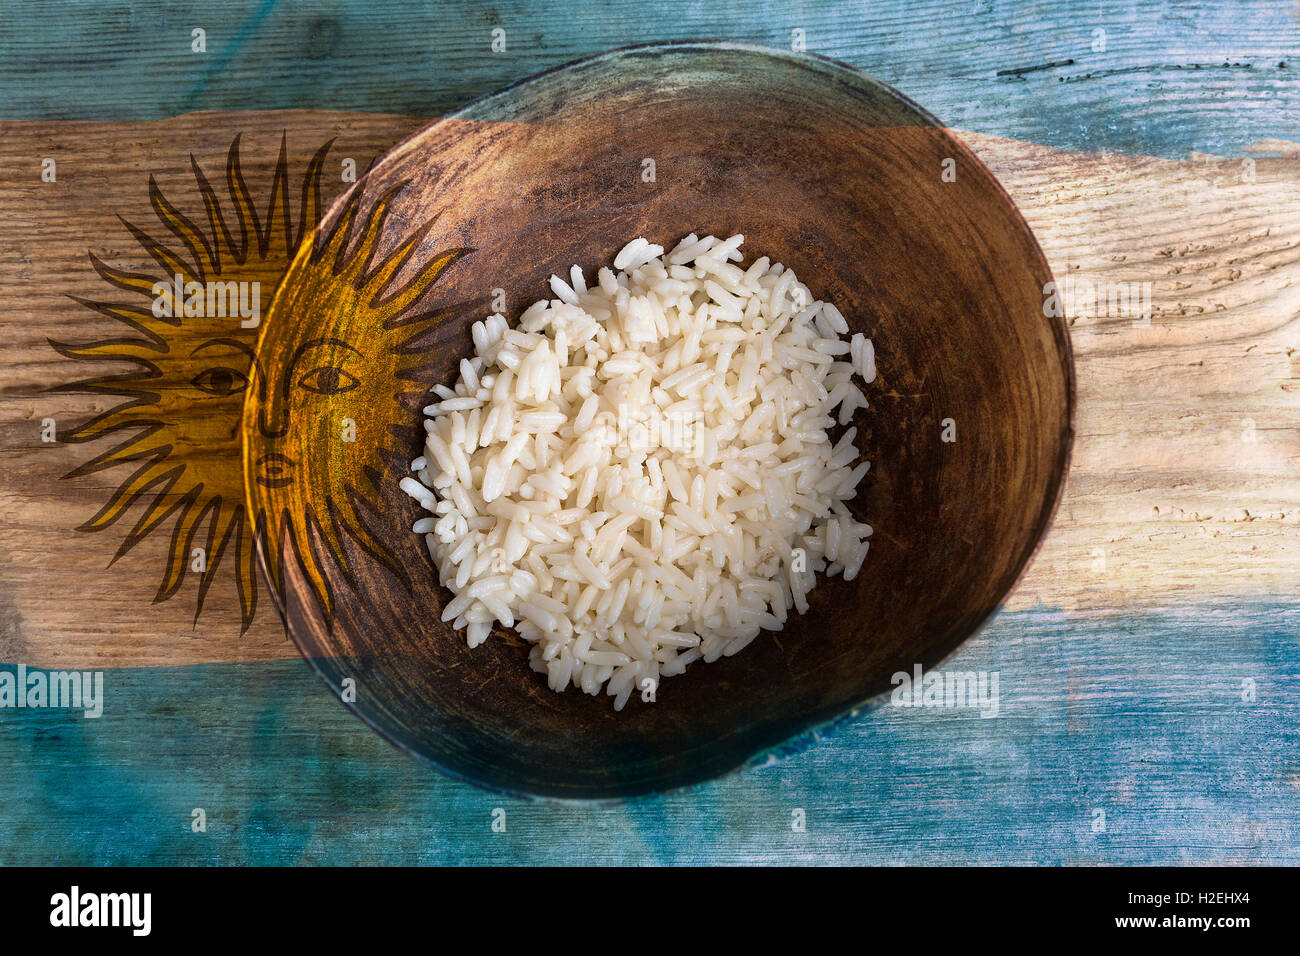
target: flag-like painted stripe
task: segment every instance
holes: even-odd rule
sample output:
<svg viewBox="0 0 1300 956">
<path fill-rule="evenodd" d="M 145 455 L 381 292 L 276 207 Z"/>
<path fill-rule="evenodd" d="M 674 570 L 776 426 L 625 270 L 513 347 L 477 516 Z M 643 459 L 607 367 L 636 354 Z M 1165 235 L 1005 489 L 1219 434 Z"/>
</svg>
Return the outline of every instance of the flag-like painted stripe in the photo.
<svg viewBox="0 0 1300 956">
<path fill-rule="evenodd" d="M 1002 614 L 947 664 L 945 669 L 999 674 L 999 716 L 985 719 L 974 709 L 887 706 L 859 716 L 799 753 L 745 769 L 697 789 L 606 806 L 536 804 L 499 796 L 423 769 L 356 720 L 299 661 L 108 671 L 103 717 L 88 720 L 73 711 L 0 710 L 0 863 L 226 864 L 351 863 L 733 863 L 1090 864 L 1300 863 L 1295 735 L 1300 716 L 1300 653 L 1297 612 L 1288 606 L 1259 604 L 1134 614 L 1082 624 L 1048 608 Z M 199 810 L 207 832 L 194 832 Z"/>
<path fill-rule="evenodd" d="M 1256 181 L 1245 181 L 1239 157 L 1293 152 L 1300 133 L 1296 8 L 1270 2 L 1023 5 L 946 0 L 917 3 L 825 3 L 755 22 L 753 4 L 685 4 L 647 23 L 639 5 L 505 4 L 489 19 L 467 4 L 308 7 L 251 0 L 214 8 L 60 6 L 0 36 L 0 116 L 34 123 L 4 123 L 0 283 L 9 318 L 1 343 L 0 444 L 7 481 L 0 583 L 0 660 L 108 668 L 103 718 L 68 711 L 3 709 L 0 862 L 696 862 L 763 861 L 1145 863 L 1296 862 L 1296 611 L 1294 406 L 1300 370 L 1285 346 L 1294 300 L 1293 170 L 1261 157 Z M 140 252 L 113 217 L 148 215 L 147 172 L 186 176 L 188 153 L 221 158 L 233 132 L 261 130 L 251 182 L 268 186 L 282 128 L 303 162 L 325 132 L 364 128 L 376 153 L 420 124 L 377 114 L 438 115 L 534 71 L 630 42 L 707 37 L 789 47 L 799 30 L 808 48 L 874 73 L 965 131 L 1022 206 L 1060 276 L 1076 270 L 1108 282 L 1154 281 L 1164 312 L 1151 335 L 1135 339 L 1122 321 L 1075 324 L 1083 416 L 1073 474 L 1056 528 L 1016 598 L 1065 607 L 1005 612 L 950 663 L 1001 674 L 1004 703 L 996 720 L 938 709 L 883 708 L 845 724 L 818 746 L 690 792 L 598 809 L 519 804 L 428 773 L 387 746 L 330 697 L 301 662 L 202 663 L 292 656 L 282 634 L 196 626 L 175 601 L 149 607 L 156 580 L 147 561 L 104 572 L 105 553 L 56 547 L 44 508 L 66 520 L 117 485 L 109 480 L 69 501 L 55 492 L 58 471 L 35 445 L 41 415 L 87 410 L 48 395 L 47 333 L 85 328 L 65 295 L 103 292 L 85 248 L 120 266 Z M 300 127 L 281 113 L 223 121 L 189 117 L 151 127 L 124 125 L 193 109 L 352 109 L 374 117 L 317 116 Z M 62 170 L 57 184 L 40 182 L 41 159 L 55 154 Z M 190 53 L 194 27 L 207 30 L 207 53 Z M 1216 153 L 1235 162 L 1155 162 Z M 73 592 L 50 583 L 50 571 L 78 582 Z M 509 817 L 504 834 L 491 830 L 496 807 Z M 505 29 L 505 51 L 492 53 L 493 28 Z M 194 810 L 203 809 L 208 832 L 193 833 Z M 139 150 L 141 128 L 154 130 L 153 147 Z"/>
<path fill-rule="evenodd" d="M 0 527 L 4 660 L 51 667 L 159 666 L 290 658 L 296 655 L 234 539 L 218 534 L 208 556 L 228 540 L 216 570 L 194 571 L 192 548 L 205 545 L 212 495 L 236 502 L 242 489 L 234 432 L 239 405 L 206 395 L 201 405 L 180 401 L 205 370 L 186 366 L 201 338 L 167 345 L 182 360 L 174 370 L 152 349 L 115 343 L 149 318 L 132 314 L 131 275 L 166 278 L 206 240 L 211 202 L 238 246 L 242 209 L 265 230 L 284 216 L 266 214 L 281 197 L 297 230 L 305 178 L 315 162 L 323 206 L 343 190 L 348 167 L 363 171 L 372 158 L 425 123 L 421 118 L 352 114 L 254 112 L 189 115 L 156 123 L 0 123 L 0 166 L 17 172 L 0 181 L 0 297 L 0 356 L 8 371 L 0 402 L 0 488 L 10 503 Z M 1294 407 L 1300 372 L 1286 318 L 1300 308 L 1300 224 L 1291 213 L 1296 173 L 1291 160 L 1260 158 L 1248 182 L 1240 161 L 1171 161 L 1081 153 L 962 132 L 1021 207 L 1063 286 L 1044 298 L 1070 317 L 1079 381 L 1078 436 L 1061 508 L 1037 558 L 1009 601 L 1012 608 L 1042 603 L 1084 616 L 1119 607 L 1180 605 L 1189 599 L 1255 600 L 1295 593 L 1299 576 L 1292 502 L 1300 498 Z M 202 457 L 202 489 L 182 513 L 146 508 L 150 492 L 175 476 L 176 454 L 153 462 L 131 457 L 158 447 L 226 450 Z M 129 372 L 131 357 L 168 369 L 169 413 L 145 405 L 114 413 L 111 409 L 157 390 L 148 378 L 118 397 L 94 392 L 85 381 Z M 277 272 L 250 231 L 247 276 L 274 288 Z M 107 430 L 135 418 L 158 427 L 144 445 L 123 444 L 129 432 Z M 1119 290 L 1130 309 L 1110 315 L 1107 293 Z M 56 160 L 55 182 L 42 178 L 44 156 Z M 286 187 L 274 190 L 283 144 Z M 172 505 L 198 482 L 176 483 Z M 268 232 L 267 255 L 288 248 Z M 179 414 L 181 407 L 207 410 L 197 419 Z M 42 441 L 47 420 L 60 440 Z M 212 409 L 230 408 L 225 426 Z M 249 594 L 263 596 L 250 614 Z"/>
<path fill-rule="evenodd" d="M 1300 140 L 1300 28 L 1294 4 L 1268 0 L 1099 3 L 1082 0 L 1049 5 L 968 0 L 842 0 L 762 8 L 741 0 L 702 4 L 681 0 L 659 5 L 653 18 L 634 0 L 588 5 L 566 0 L 509 0 L 486 9 L 470 0 L 435 3 L 410 0 L 379 6 L 360 0 L 317 6 L 259 0 L 219 4 L 59 4 L 0 34 L 0 118 L 138 120 L 163 118 L 193 109 L 312 109 L 439 115 L 540 70 L 619 46 L 676 39 L 717 39 L 808 50 L 847 62 L 903 90 L 951 126 L 1068 149 L 1109 150 L 1181 158 L 1194 152 L 1236 156 L 1262 139 Z M 194 29 L 205 30 L 205 52 L 192 52 Z M 503 30 L 504 49 L 494 53 L 494 30 Z"/>
</svg>

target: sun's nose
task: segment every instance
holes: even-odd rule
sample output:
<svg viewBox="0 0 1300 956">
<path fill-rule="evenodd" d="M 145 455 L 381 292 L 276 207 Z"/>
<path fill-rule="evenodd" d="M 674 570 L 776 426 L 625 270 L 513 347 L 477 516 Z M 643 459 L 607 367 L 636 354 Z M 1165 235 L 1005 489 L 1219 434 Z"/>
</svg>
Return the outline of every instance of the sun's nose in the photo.
<svg viewBox="0 0 1300 956">
<path fill-rule="evenodd" d="M 268 438 L 282 438 L 287 434 L 289 426 L 289 417 L 286 403 L 272 398 L 263 403 L 258 412 L 258 427 L 262 436 Z"/>
</svg>

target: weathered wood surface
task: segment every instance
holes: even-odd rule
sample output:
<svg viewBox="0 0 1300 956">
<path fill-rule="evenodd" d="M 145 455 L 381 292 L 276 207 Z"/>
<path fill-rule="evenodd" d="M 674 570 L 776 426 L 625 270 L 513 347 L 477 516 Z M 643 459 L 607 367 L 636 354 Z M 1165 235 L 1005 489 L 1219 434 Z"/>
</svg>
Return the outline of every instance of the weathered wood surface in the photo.
<svg viewBox="0 0 1300 956">
<path fill-rule="evenodd" d="M 425 770 L 375 735 L 331 696 L 302 661 L 107 671 L 104 716 L 92 721 L 65 710 L 1 714 L 0 758 L 7 771 L 0 785 L 0 863 L 391 864 L 793 863 L 936 864 L 1300 864 L 1297 751 L 1300 704 L 1296 635 L 1300 617 L 1293 605 L 1239 604 L 1220 609 L 1199 605 L 1174 614 L 1137 612 L 1084 619 L 1045 609 L 1004 613 L 959 652 L 949 666 L 1000 672 L 1000 716 L 985 719 L 970 711 L 884 707 L 861 716 L 801 753 L 743 770 L 697 789 L 604 806 L 532 804 L 502 797 Z M 196 807 L 206 813 L 207 833 L 190 829 Z M 496 809 L 505 811 L 506 832 L 491 829 Z M 1257 689 L 1253 702 L 1242 699 L 1246 680 Z M 791 828 L 801 808 L 807 830 Z"/>
<path fill-rule="evenodd" d="M 263 218 L 282 136 L 287 144 L 291 202 L 297 215 L 299 181 L 313 153 L 327 140 L 335 140 L 320 187 L 326 203 L 343 190 L 344 159 L 363 171 L 373 158 L 422 122 L 416 119 L 373 115 L 335 116 L 301 113 L 198 114 L 155 124 L 3 124 L 5 163 L 18 168 L 53 153 L 59 181 L 49 185 L 36 176 L 8 179 L 0 189 L 0 204 L 9 214 L 0 225 L 0 291 L 16 305 L 0 345 L 0 362 L 6 370 L 0 392 L 0 444 L 6 466 L 0 484 L 0 538 L 6 551 L 0 562 L 0 592 L 5 622 L 0 627 L 0 660 L 109 666 L 291 657 L 296 654 L 264 592 L 252 626 L 243 634 L 230 557 L 226 558 L 196 622 L 197 575 L 192 573 L 173 599 L 153 605 L 170 545 L 169 521 L 109 567 L 143 504 L 103 531 L 90 533 L 73 530 L 97 513 L 137 465 L 127 464 L 80 478 L 64 478 L 73 468 L 122 441 L 119 434 L 80 444 L 42 444 L 41 422 L 51 417 L 63 431 L 122 402 L 114 396 L 63 393 L 50 389 L 91 376 L 93 367 L 58 354 L 47 340 L 82 344 L 125 334 L 123 326 L 73 300 L 132 301 L 98 275 L 86 253 L 129 272 L 160 271 L 119 220 L 119 215 L 157 238 L 170 238 L 150 208 L 149 179 L 153 174 L 164 195 L 197 223 L 206 220 L 190 162 L 191 153 L 228 206 L 223 183 L 227 152 L 234 137 L 241 134 L 241 164 L 254 202 Z M 209 485 L 242 500 L 242 474 L 234 444 L 204 472 Z M 113 373 L 130 367 L 112 362 L 99 367 Z M 231 416 L 228 430 L 233 437 L 238 417 Z"/>
<path fill-rule="evenodd" d="M 221 2 L 95 3 L 84 0 L 43 6 L 38 17 L 14 3 L 0 28 L 0 118 L 129 120 L 162 118 L 197 109 L 317 109 L 439 115 L 533 73 L 614 47 L 670 40 L 724 40 L 788 48 L 800 38 L 808 50 L 844 61 L 899 88 L 953 127 L 1070 149 L 1108 149 L 1180 158 L 1193 151 L 1236 156 L 1261 139 L 1300 140 L 1300 29 L 1294 4 L 1269 0 L 1069 0 L 1053 4 L 988 0 L 821 0 L 811 3 L 757 5 L 747 0 L 665 0 L 653 9 L 625 0 L 607 3 L 429 0 L 331 0 L 309 4 L 260 0 Z M 194 28 L 206 29 L 206 53 L 191 53 Z M 492 52 L 493 29 L 505 29 L 505 51 Z"/>
<path fill-rule="evenodd" d="M 1078 377 L 1077 439 L 1071 470 L 1055 524 L 1035 562 L 1008 604 L 1013 607 L 1036 601 L 1073 610 L 1300 593 L 1300 255 L 1300 154 L 1254 161 L 1254 182 L 1240 160 L 1203 159 L 1178 162 L 1147 157 L 1066 153 L 966 133 L 969 142 L 1010 190 L 1046 252 L 1058 282 L 1151 283 L 1152 311 L 1149 327 L 1136 327 L 1130 315 L 1097 317 L 1081 305 L 1070 320 Z"/>
<path fill-rule="evenodd" d="M 1043 245 L 1058 281 L 1151 285 L 1150 327 L 1135 327 L 1131 314 L 1097 317 L 1082 300 L 1071 319 L 1079 386 L 1078 435 L 1070 472 L 1055 524 L 1008 607 L 1040 603 L 1076 611 L 1296 593 L 1300 577 L 1300 329 L 1295 322 L 1300 305 L 1300 155 L 1255 159 L 1251 183 L 1240 160 L 1174 160 L 1069 152 L 967 132 L 962 134 L 1010 191 Z M 258 205 L 265 203 L 282 132 L 289 143 L 290 170 L 301 171 L 318 145 L 336 136 L 323 186 L 326 197 L 341 190 L 341 159 L 353 157 L 360 165 L 423 123 L 416 117 L 264 112 L 194 115 L 147 124 L 3 124 L 0 128 L 0 165 L 30 172 L 0 182 L 0 294 L 9 306 L 0 322 L 0 360 L 6 369 L 0 400 L 0 450 L 7 464 L 0 480 L 0 592 L 5 605 L 3 658 L 51 666 L 128 666 L 291 657 L 295 652 L 264 601 L 250 630 L 241 635 L 229 567 L 223 570 L 196 624 L 192 580 L 164 604 L 151 604 L 169 543 L 166 527 L 108 568 L 129 521 L 93 535 L 72 530 L 96 512 L 132 468 L 126 466 L 84 478 L 60 477 L 114 441 L 52 446 L 40 443 L 40 422 L 50 416 L 63 427 L 105 410 L 111 398 L 48 391 L 87 372 L 53 350 L 46 339 L 86 343 L 115 333 L 114 323 L 67 298 L 104 299 L 111 291 L 86 258 L 87 249 L 114 266 L 140 272 L 152 264 L 116 218 L 150 226 L 147 180 L 152 173 L 167 196 L 196 218 L 203 214 L 188 166 L 191 151 L 211 177 L 219 177 L 230 140 L 240 133 L 246 179 Z M 41 182 L 38 159 L 49 153 L 58 160 L 58 183 Z"/>
<path fill-rule="evenodd" d="M 246 0 L 215 8 L 183 4 L 80 4 L 0 10 L 0 118 L 0 155 L 0 292 L 6 305 L 0 369 L 0 661 L 115 665 L 266 659 L 292 654 L 279 629 L 260 619 L 242 638 L 207 615 L 193 628 L 190 592 L 150 607 L 160 557 L 148 540 L 109 573 L 106 536 L 70 534 L 116 483 L 58 482 L 80 449 L 33 447 L 40 417 L 83 414 L 94 403 L 40 391 L 57 374 L 45 335 L 94 331 L 64 296 L 102 288 L 83 254 L 88 246 L 122 266 L 138 253 L 113 216 L 145 214 L 147 172 L 178 183 L 193 149 L 213 175 L 233 131 L 244 130 L 253 193 L 265 188 L 282 128 L 299 164 L 343 122 L 338 155 L 380 150 L 420 124 L 408 117 L 244 113 L 114 127 L 61 122 L 155 120 L 192 110 L 309 109 L 432 116 L 544 67 L 634 41 L 705 37 L 786 46 L 804 28 L 809 50 L 840 58 L 894 84 L 958 130 L 1010 189 L 1057 272 L 1153 284 L 1153 323 L 1075 320 L 1080 402 L 1075 462 L 1056 524 L 1011 603 L 1048 605 L 1006 612 L 958 653 L 951 666 L 1002 672 L 1003 717 L 886 708 L 862 716 L 807 751 L 684 794 L 610 807 L 545 807 L 508 801 L 420 770 L 348 714 L 298 661 L 111 669 L 106 715 L 97 722 L 60 712 L 3 712 L 0 862 L 376 862 L 765 861 L 1142 863 L 1299 862 L 1296 615 L 1300 362 L 1296 194 L 1300 163 L 1300 18 L 1293 4 L 1184 2 L 1026 4 L 961 0 L 823 3 L 756 15 L 752 3 L 638 5 L 504 4 L 293 4 Z M 190 29 L 204 22 L 213 41 L 206 56 L 189 53 Z M 60 155 L 59 185 L 40 184 L 39 159 Z M 508 53 L 490 54 L 493 25 L 507 27 Z M 190 833 L 192 808 L 208 809 L 209 834 Z M 490 811 L 508 809 L 508 833 L 492 834 Z M 792 809 L 807 810 L 808 833 L 790 831 Z M 1256 182 L 1242 182 L 1242 157 L 1257 156 Z M 1097 28 L 1106 30 L 1106 51 L 1091 49 Z M 1256 441 L 1241 441 L 1249 417 Z"/>
</svg>

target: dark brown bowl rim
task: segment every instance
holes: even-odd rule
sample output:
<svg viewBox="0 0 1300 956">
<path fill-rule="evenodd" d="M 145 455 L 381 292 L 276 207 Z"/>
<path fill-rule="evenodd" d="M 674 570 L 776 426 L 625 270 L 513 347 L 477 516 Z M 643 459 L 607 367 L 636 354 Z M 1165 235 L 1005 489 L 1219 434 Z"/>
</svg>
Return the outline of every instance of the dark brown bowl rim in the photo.
<svg viewBox="0 0 1300 956">
<path fill-rule="evenodd" d="M 282 598 L 272 587 L 269 594 L 297 650 L 313 671 L 344 705 L 393 747 L 443 775 L 493 793 L 537 803 L 561 805 L 613 805 L 640 798 L 687 792 L 719 781 L 744 769 L 801 753 L 862 713 L 880 707 L 892 692 L 883 690 L 847 707 L 807 718 L 807 726 L 778 742 L 760 748 L 698 778 L 660 787 L 634 785 L 625 792 L 595 795 L 562 795 L 519 790 L 481 780 L 445 765 L 393 737 L 353 703 L 344 701 L 317 657 L 310 654 L 289 623 Z M 839 60 L 819 54 L 720 40 L 672 40 L 622 46 L 589 56 L 581 57 L 516 80 L 420 127 L 377 158 L 374 167 L 416 139 L 450 121 L 454 121 L 549 75 L 607 59 L 641 52 L 734 50 L 791 61 L 829 66 L 855 80 L 877 87 L 935 129 L 940 129 L 999 193 L 1026 235 L 1046 275 L 1054 282 L 1055 276 L 1027 220 L 1005 187 L 967 144 L 933 114 L 890 85 Z M 1033 545 L 1021 556 L 1000 601 L 1015 591 L 1053 526 L 1071 464 L 1077 406 L 1075 364 L 1067 320 L 1063 315 L 1050 323 L 1066 380 L 1066 423 L 1059 437 L 1059 459 L 1053 464 L 1054 486 L 1034 522 Z M 982 612 L 967 632 L 919 662 L 926 671 L 940 666 L 983 629 L 1002 605 L 998 604 Z M 364 176 L 331 203 L 317 227 L 318 232 L 333 221 L 358 189 L 364 189 L 368 178 Z M 265 543 L 258 539 L 257 552 L 260 568 L 266 573 Z M 246 507 L 252 507 L 252 489 L 245 485 Z"/>
</svg>

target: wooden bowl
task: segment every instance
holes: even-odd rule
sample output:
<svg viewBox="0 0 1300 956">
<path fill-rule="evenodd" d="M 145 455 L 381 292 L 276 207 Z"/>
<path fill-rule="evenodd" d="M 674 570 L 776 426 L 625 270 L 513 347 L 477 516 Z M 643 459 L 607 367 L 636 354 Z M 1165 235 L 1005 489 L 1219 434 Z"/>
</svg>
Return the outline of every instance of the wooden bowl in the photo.
<svg viewBox="0 0 1300 956">
<path fill-rule="evenodd" d="M 932 117 L 887 86 L 822 58 L 723 44 L 665 44 L 611 52 L 519 83 L 417 133 L 382 158 L 302 248 L 267 314 L 244 425 L 247 505 L 266 527 L 261 554 L 294 641 L 331 687 L 383 736 L 432 767 L 503 792 L 562 798 L 608 798 L 678 787 L 711 778 L 889 692 L 895 672 L 937 666 L 982 624 L 1013 586 L 1049 523 L 1067 465 L 1072 435 L 1073 371 L 1066 329 L 1043 313 L 1049 267 L 1023 219 L 991 173 Z M 821 580 L 810 610 L 736 655 L 664 681 L 653 704 L 634 698 L 617 714 L 609 697 L 554 692 L 528 666 L 525 642 L 502 629 L 474 651 L 438 617 L 447 600 L 420 539 L 409 531 L 418 507 L 396 487 L 407 462 L 420 454 L 422 391 L 429 383 L 453 383 L 460 359 L 471 351 L 470 324 L 493 311 L 501 289 L 511 318 L 547 292 L 546 277 L 579 262 L 590 274 L 638 234 L 667 246 L 690 232 L 745 235 L 746 262 L 764 253 L 794 268 L 815 294 L 838 304 L 853 328 L 874 338 L 881 373 L 856 417 L 860 449 L 874 462 L 852 508 L 876 529 L 863 571 L 855 581 Z"/>
</svg>

